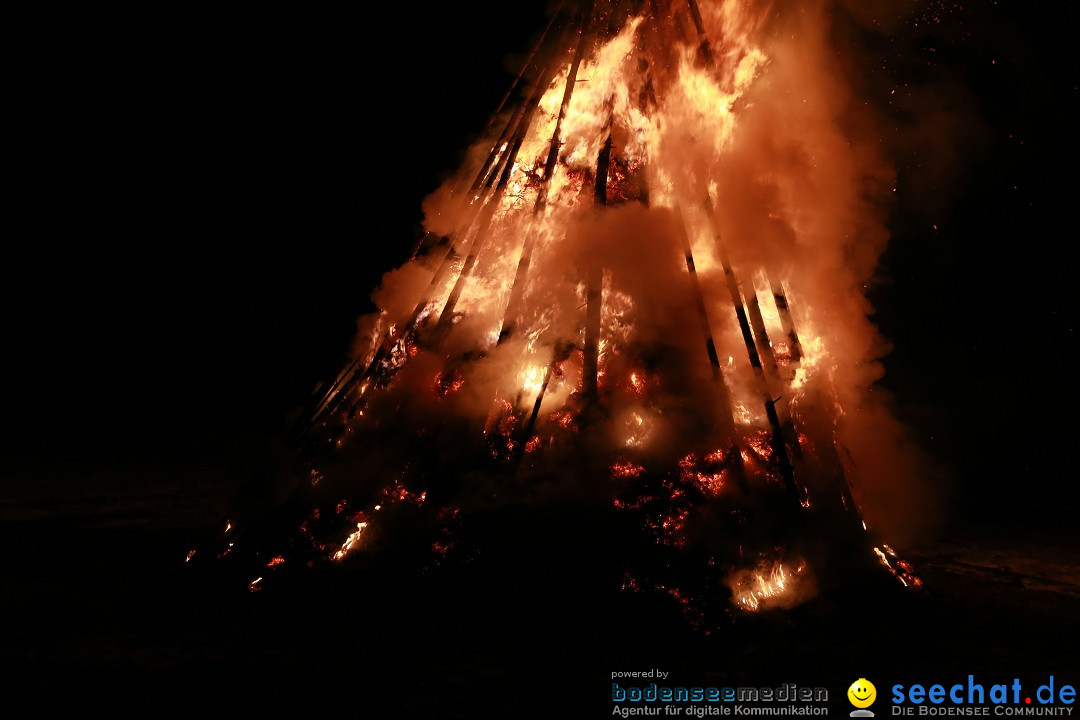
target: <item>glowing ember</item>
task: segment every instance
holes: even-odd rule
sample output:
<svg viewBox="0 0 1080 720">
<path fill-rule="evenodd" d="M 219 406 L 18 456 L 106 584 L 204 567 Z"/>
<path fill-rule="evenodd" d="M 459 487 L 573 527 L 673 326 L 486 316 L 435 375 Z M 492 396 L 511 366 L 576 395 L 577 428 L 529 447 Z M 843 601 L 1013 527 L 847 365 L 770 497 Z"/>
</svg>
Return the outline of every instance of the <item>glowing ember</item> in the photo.
<svg viewBox="0 0 1080 720">
<path fill-rule="evenodd" d="M 708 453 L 705 457 L 705 461 L 710 463 L 721 464 L 727 460 L 727 454 L 724 450 L 718 449 Z"/>
<path fill-rule="evenodd" d="M 617 497 L 612 500 L 613 507 L 618 510 L 638 510 L 644 507 L 652 498 L 640 497 L 630 501 L 626 501 Z"/>
<path fill-rule="evenodd" d="M 711 496 L 719 495 L 723 488 L 725 481 L 723 472 L 709 474 L 697 472 L 693 476 L 695 482 L 698 486 L 706 495 Z"/>
<path fill-rule="evenodd" d="M 614 463 L 611 467 L 611 474 L 613 478 L 635 478 L 641 475 L 645 471 L 644 467 L 635 463 L 628 461 L 621 461 Z"/>
<path fill-rule="evenodd" d="M 762 431 L 749 435 L 746 439 L 747 444 L 754 454 L 763 461 L 767 462 L 772 458 L 773 450 L 770 437 L 767 432 Z"/>
<path fill-rule="evenodd" d="M 574 424 L 575 417 L 571 412 L 564 410 L 552 413 L 548 416 L 549 420 L 555 423 L 560 427 L 564 429 L 572 429 Z"/>
<path fill-rule="evenodd" d="M 663 541 L 667 544 L 673 545 L 677 547 L 683 547 L 686 543 L 684 532 L 690 512 L 688 508 L 680 508 L 661 518 L 658 528 Z"/>
<path fill-rule="evenodd" d="M 427 500 L 427 491 L 422 491 L 418 493 L 410 491 L 402 485 L 396 485 L 383 489 L 383 495 L 387 502 L 394 503 L 406 502 L 416 505 L 421 505 Z"/>
<path fill-rule="evenodd" d="M 435 375 L 433 387 L 438 398 L 444 398 L 448 395 L 458 391 L 464 386 L 465 381 L 460 372 L 455 370 L 454 372 L 440 372 Z"/>
</svg>

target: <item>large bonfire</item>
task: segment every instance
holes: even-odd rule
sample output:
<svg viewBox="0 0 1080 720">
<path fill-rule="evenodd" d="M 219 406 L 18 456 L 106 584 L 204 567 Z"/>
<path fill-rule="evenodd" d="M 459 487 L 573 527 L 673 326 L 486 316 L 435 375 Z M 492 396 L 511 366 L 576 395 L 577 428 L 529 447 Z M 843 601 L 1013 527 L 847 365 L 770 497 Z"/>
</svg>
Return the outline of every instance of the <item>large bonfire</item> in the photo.
<svg viewBox="0 0 1080 720">
<path fill-rule="evenodd" d="M 482 550 L 465 530 L 471 521 L 521 507 L 546 508 L 551 533 L 569 532 L 561 523 L 595 523 L 628 549 L 615 560 L 621 589 L 670 595 L 699 623 L 709 603 L 749 610 L 790 605 L 849 570 L 853 556 L 881 564 L 906 586 L 920 583 L 909 567 L 872 529 L 874 475 L 891 463 L 885 445 L 893 423 L 867 392 L 877 376 L 880 347 L 864 291 L 886 238 L 880 208 L 892 187 L 870 119 L 853 99 L 830 41 L 828 8 L 820 1 L 789 6 L 759 0 L 586 0 L 557 8 L 513 87 L 459 172 L 425 201 L 427 234 L 408 263 L 388 273 L 374 296 L 380 312 L 362 319 L 352 362 L 316 397 L 301 434 L 303 480 L 282 512 L 288 532 L 261 535 L 246 556 L 257 568 L 250 585 L 261 589 L 284 567 L 360 563 L 387 552 L 420 570 L 466 562 Z M 245 528 L 228 524 L 222 555 L 231 555 Z"/>
</svg>

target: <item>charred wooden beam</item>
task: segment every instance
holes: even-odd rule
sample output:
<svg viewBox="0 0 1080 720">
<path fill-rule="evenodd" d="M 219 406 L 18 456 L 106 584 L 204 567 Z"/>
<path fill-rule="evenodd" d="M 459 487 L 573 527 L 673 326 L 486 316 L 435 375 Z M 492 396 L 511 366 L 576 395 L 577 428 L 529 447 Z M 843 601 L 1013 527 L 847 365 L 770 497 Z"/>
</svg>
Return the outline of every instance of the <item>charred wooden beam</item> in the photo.
<svg viewBox="0 0 1080 720">
<path fill-rule="evenodd" d="M 555 349 L 551 361 L 548 365 L 542 384 L 534 401 L 529 417 L 524 426 L 521 442 L 517 445 L 520 449 L 519 456 L 523 455 L 535 429 L 541 407 L 552 377 L 558 369 L 560 364 L 566 360 L 573 348 L 572 344 L 560 344 Z"/>
<path fill-rule="evenodd" d="M 598 394 L 599 350 L 601 323 L 603 273 L 601 267 L 597 266 L 589 269 L 588 279 L 586 321 L 585 327 L 586 333 L 584 347 L 583 370 L 583 395 L 590 400 L 595 400 Z"/>
<path fill-rule="evenodd" d="M 786 488 L 796 502 L 801 502 L 800 494 L 795 482 L 794 471 L 785 442 L 785 434 L 774 397 L 770 391 L 750 325 L 738 281 L 732 268 L 711 198 L 705 196 L 704 206 L 713 234 L 717 253 L 722 265 L 726 284 L 753 371 L 772 431 L 772 444 Z"/>
<path fill-rule="evenodd" d="M 349 364 L 338 373 L 330 387 L 323 392 L 303 416 L 302 424 L 298 426 L 297 436 L 302 437 L 310 428 L 313 422 L 319 418 L 328 404 L 336 397 L 343 385 L 354 375 L 363 359 L 359 356 L 352 360 Z"/>
<path fill-rule="evenodd" d="M 780 374 L 774 351 L 767 331 L 754 284 L 750 280 L 748 290 L 745 286 L 743 294 L 746 299 L 749 317 L 760 356 L 763 360 L 766 375 L 778 388 L 787 385 Z M 797 457 L 801 456 L 801 446 L 785 398 L 781 396 L 773 401 L 781 424 L 782 434 L 792 454 Z"/>
<path fill-rule="evenodd" d="M 392 327 L 383 337 L 379 347 L 361 373 L 358 360 L 351 364 L 352 373 L 333 394 L 328 393 L 320 409 L 301 432 L 301 437 L 322 419 L 333 413 L 348 399 L 354 388 L 361 387 L 360 395 L 353 403 L 345 416 L 346 421 L 353 417 L 358 408 L 363 406 L 365 395 L 374 383 L 375 376 L 399 342 L 407 342 L 413 336 L 422 317 L 434 301 L 438 290 L 443 284 L 452 268 L 461 260 L 463 248 L 459 251 L 459 246 L 468 243 L 470 229 L 477 216 L 473 212 L 451 236 L 443 236 L 432 254 L 437 255 L 442 251 L 442 256 L 428 285 L 408 317 Z"/>
<path fill-rule="evenodd" d="M 385 361 L 400 338 L 407 338 L 413 333 L 420 317 L 434 299 L 434 294 L 444 281 L 449 270 L 460 258 L 460 254 L 457 250 L 450 236 L 443 236 L 436 245 L 433 254 L 439 254 L 440 250 L 445 250 L 428 286 L 408 317 L 391 327 L 383 337 L 377 350 L 361 372 L 360 358 L 356 358 L 348 367 L 345 372 L 325 395 L 300 434 L 304 434 L 320 420 L 336 411 L 346 400 L 353 389 L 359 386 L 363 387 L 365 381 L 373 378 L 381 364 Z M 347 417 L 353 416 L 348 412 Z"/>
<path fill-rule="evenodd" d="M 545 165 L 544 182 L 538 195 L 534 212 L 541 212 L 547 203 L 547 191 L 556 166 L 561 146 L 561 128 L 570 105 L 581 61 L 591 37 L 591 29 L 594 6 L 594 0 L 588 0 L 582 11 L 578 41 L 569 70 L 562 100 Z"/>
<path fill-rule="evenodd" d="M 690 242 L 681 208 L 675 207 L 676 232 L 679 237 L 690 279 L 692 292 L 701 330 L 704 338 L 707 355 L 709 359 L 713 380 L 723 382 L 723 373 L 712 332 L 707 309 Z M 724 397 L 725 415 L 732 430 L 734 429 L 734 419 L 732 414 L 730 398 L 725 384 L 721 389 Z"/>
<path fill-rule="evenodd" d="M 587 286 L 587 302 L 583 366 L 583 395 L 590 400 L 595 400 L 598 394 L 599 346 L 601 331 L 603 279 L 603 268 L 597 263 L 593 262 L 588 269 Z M 610 114 L 605 127 L 607 136 L 598 154 L 594 192 L 596 204 L 603 206 L 607 204 L 607 184 L 612 146 L 612 139 L 610 131 L 612 119 Z"/>
<path fill-rule="evenodd" d="M 762 359 L 764 369 L 768 377 L 774 382 L 780 382 L 778 366 L 764 321 L 755 287 L 751 280 L 748 287 L 742 288 L 747 304 L 748 314 L 759 354 Z"/>
<path fill-rule="evenodd" d="M 692 249 L 681 207 L 675 206 L 676 231 L 681 244 L 691 284 L 691 288 L 711 370 L 715 390 L 718 396 L 719 414 L 722 430 L 728 437 L 734 449 L 733 456 L 737 482 L 745 487 L 747 483 L 745 467 L 742 456 L 732 408 L 732 401 L 724 377 L 711 328 L 707 308 L 697 272 Z"/>
<path fill-rule="evenodd" d="M 452 323 L 456 305 L 471 274 L 478 256 L 485 245 L 493 218 L 513 170 L 514 163 L 531 125 L 542 94 L 541 88 L 538 83 L 535 94 L 535 100 L 521 119 L 515 132 L 511 147 L 500 160 L 501 170 L 491 198 L 483 208 L 481 222 L 478 228 L 468 256 L 440 315 L 436 333 L 446 333 Z"/>
<path fill-rule="evenodd" d="M 610 115 L 604 129 L 607 134 L 604 142 L 598 153 L 597 166 L 594 189 L 594 197 L 596 204 L 607 205 L 607 183 L 610 167 L 611 154 L 613 143 L 611 132 L 612 119 Z"/>
<path fill-rule="evenodd" d="M 673 12 L 677 37 L 683 42 L 689 42 L 691 35 L 686 23 L 685 14 L 680 9 L 675 9 Z"/>
<path fill-rule="evenodd" d="M 705 65 L 711 68 L 716 66 L 713 55 L 698 5 L 697 0 L 688 0 L 690 14 L 697 32 L 699 41 L 699 52 Z"/>
<path fill-rule="evenodd" d="M 549 61 L 537 75 L 532 85 L 528 96 L 525 101 L 518 106 L 505 125 L 499 137 L 496 141 L 484 164 L 478 172 L 469 190 L 469 196 L 475 196 L 482 186 L 490 187 L 507 157 L 513 152 L 512 147 L 513 139 L 518 133 L 526 117 L 531 118 L 544 94 L 557 68 L 553 61 Z"/>
<path fill-rule="evenodd" d="M 468 197 L 475 197 L 480 188 L 490 181 L 497 171 L 493 171 L 493 167 L 497 167 L 506 156 L 505 151 L 509 149 L 509 143 L 515 128 L 517 127 L 525 113 L 529 103 L 525 102 L 519 106 L 507 121 L 500 135 L 496 140 L 484 163 L 481 167 L 468 191 Z"/>
<path fill-rule="evenodd" d="M 802 350 L 801 343 L 794 324 L 786 292 L 781 282 L 770 274 L 769 279 L 771 289 L 781 322 L 782 329 L 787 337 L 790 347 L 790 356 L 793 363 L 801 362 Z"/>
</svg>

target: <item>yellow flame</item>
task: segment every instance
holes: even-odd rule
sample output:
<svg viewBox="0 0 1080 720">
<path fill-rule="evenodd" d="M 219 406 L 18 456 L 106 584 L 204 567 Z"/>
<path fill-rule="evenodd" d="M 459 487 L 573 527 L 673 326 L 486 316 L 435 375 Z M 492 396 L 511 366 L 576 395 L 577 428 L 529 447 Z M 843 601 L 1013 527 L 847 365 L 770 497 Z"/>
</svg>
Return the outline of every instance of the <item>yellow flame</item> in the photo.
<svg viewBox="0 0 1080 720">
<path fill-rule="evenodd" d="M 521 374 L 522 390 L 528 396 L 535 396 L 541 389 L 545 372 L 544 368 L 540 366 L 531 365 Z"/>
<path fill-rule="evenodd" d="M 798 579 L 805 569 L 805 565 L 800 564 L 792 569 L 786 568 L 781 560 L 774 563 L 763 563 L 753 570 L 736 572 L 727 580 L 733 594 L 733 601 L 738 607 L 751 612 L 757 611 L 767 604 L 783 606 L 790 606 L 794 604 L 793 589 Z"/>
<path fill-rule="evenodd" d="M 647 442 L 654 428 L 655 420 L 643 410 L 641 411 L 631 411 L 626 417 L 624 421 L 624 426 L 626 430 L 626 435 L 624 439 L 624 445 L 628 448 L 639 448 L 644 446 Z"/>
<path fill-rule="evenodd" d="M 355 531 L 350 534 L 342 545 L 331 557 L 332 560 L 337 561 L 344 559 L 351 550 L 353 550 L 367 526 L 368 522 L 359 522 Z"/>
</svg>

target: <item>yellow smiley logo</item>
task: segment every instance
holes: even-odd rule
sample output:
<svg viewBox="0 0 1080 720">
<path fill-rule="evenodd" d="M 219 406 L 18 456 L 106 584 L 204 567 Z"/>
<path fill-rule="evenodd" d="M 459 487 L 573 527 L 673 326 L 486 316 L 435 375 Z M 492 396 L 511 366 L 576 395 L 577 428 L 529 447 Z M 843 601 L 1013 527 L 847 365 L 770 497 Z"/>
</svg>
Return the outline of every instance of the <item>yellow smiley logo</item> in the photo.
<svg viewBox="0 0 1080 720">
<path fill-rule="evenodd" d="M 876 698 L 876 689 L 874 685 L 864 678 L 860 678 L 849 687 L 847 692 L 848 698 L 852 705 L 857 708 L 866 708 L 873 704 Z"/>
</svg>

